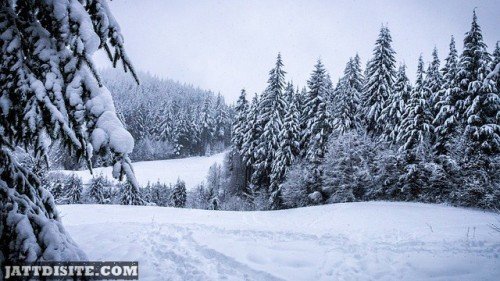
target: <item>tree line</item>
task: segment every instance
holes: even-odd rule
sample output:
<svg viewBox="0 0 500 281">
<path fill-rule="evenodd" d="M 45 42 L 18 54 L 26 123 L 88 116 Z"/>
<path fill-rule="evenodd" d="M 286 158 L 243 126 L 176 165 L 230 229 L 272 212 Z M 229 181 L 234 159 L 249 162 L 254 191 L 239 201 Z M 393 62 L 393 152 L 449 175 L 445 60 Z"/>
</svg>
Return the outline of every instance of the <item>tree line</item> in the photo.
<svg viewBox="0 0 500 281">
<path fill-rule="evenodd" d="M 214 154 L 222 151 L 230 145 L 230 136 L 233 111 L 231 106 L 227 105 L 222 95 L 168 79 L 164 79 L 141 72 L 137 73 L 142 85 L 137 85 L 126 75 L 111 69 L 102 71 L 101 78 L 112 94 L 118 117 L 123 125 L 134 138 L 135 144 L 130 156 L 133 161 L 143 161 L 160 160 L 193 156 Z M 73 158 L 65 149 L 61 149 L 61 145 L 57 143 L 52 145 L 50 152 L 51 168 L 73 170 L 85 167 L 85 163 Z M 105 166 L 113 163 L 112 159 L 97 155 L 92 160 L 94 167 Z"/>
<path fill-rule="evenodd" d="M 119 72 L 103 71 L 103 79 L 112 93 L 120 118 L 137 142 L 131 157 L 135 160 L 155 160 L 202 155 L 208 155 L 222 151 L 230 144 L 230 137 L 232 114 L 231 108 L 226 103 L 222 95 L 167 79 L 163 79 L 144 73 L 138 73 L 141 80 L 141 86 L 136 85 L 125 75 Z"/>
<path fill-rule="evenodd" d="M 445 202 L 458 205 L 495 209 L 500 207 L 499 155 L 500 145 L 500 108 L 499 89 L 500 49 L 498 41 L 491 55 L 488 51 L 474 10 L 470 29 L 465 35 L 460 56 L 453 36 L 450 41 L 448 53 L 442 66 L 436 47 L 432 52 L 432 60 L 426 65 L 420 55 L 414 84 L 409 81 L 404 63 L 397 65 L 389 27 L 382 26 L 372 54 L 363 72 L 360 58 L 357 54 L 347 62 L 343 75 L 334 86 L 321 60 L 316 63 L 305 88 L 299 89 L 285 79 L 284 63 L 279 53 L 274 67 L 269 73 L 267 87 L 261 95 L 255 94 L 249 102 L 243 89 L 236 105 L 231 139 L 233 147 L 227 169 L 232 173 L 232 184 L 237 186 L 239 196 L 252 200 L 263 199 L 263 208 L 275 209 L 326 203 L 381 199 L 432 202 Z"/>
</svg>

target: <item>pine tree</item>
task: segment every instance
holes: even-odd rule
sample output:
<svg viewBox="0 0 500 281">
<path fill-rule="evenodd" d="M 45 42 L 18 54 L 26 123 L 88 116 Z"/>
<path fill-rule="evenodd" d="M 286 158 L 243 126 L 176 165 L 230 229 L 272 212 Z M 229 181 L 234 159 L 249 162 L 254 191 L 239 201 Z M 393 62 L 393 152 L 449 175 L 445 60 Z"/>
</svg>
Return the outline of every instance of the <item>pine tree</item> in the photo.
<svg viewBox="0 0 500 281">
<path fill-rule="evenodd" d="M 123 47 L 123 38 L 106 2 L 101 0 L 56 2 L 50 1 L 2 1 L 0 5 L 0 83 L 1 116 L 0 123 L 0 197 L 1 226 L 0 262 L 7 260 L 14 262 L 32 262 L 42 260 L 85 260 L 85 255 L 69 237 L 62 226 L 52 196 L 40 185 L 36 175 L 19 165 L 12 155 L 12 148 L 18 146 L 32 147 L 37 158 L 46 158 L 51 141 L 60 140 L 69 151 L 78 158 L 85 159 L 90 168 L 92 154 L 112 154 L 115 161 L 114 175 L 121 178 L 125 175 L 136 185 L 128 154 L 133 150 L 133 138 L 124 128 L 116 114 L 111 95 L 104 85 L 92 61 L 93 52 L 101 48 L 106 51 L 114 66 L 121 60 L 125 71 L 129 71 L 137 78 Z"/>
<path fill-rule="evenodd" d="M 454 37 L 452 35 L 449 47 L 449 53 L 446 59 L 446 63 L 442 70 L 443 78 L 443 83 L 437 97 L 435 99 L 435 108 L 436 116 L 433 122 L 435 128 L 436 138 L 434 146 L 434 151 L 438 154 L 445 154 L 449 149 L 449 143 L 452 136 L 454 135 L 457 124 L 454 114 L 454 106 L 452 103 L 457 89 L 455 86 L 458 70 L 458 55 L 456 50 Z"/>
<path fill-rule="evenodd" d="M 432 117 L 428 101 L 429 94 L 429 90 L 425 84 L 424 77 L 424 65 L 422 57 L 421 55 L 419 59 L 415 85 L 402 117 L 402 123 L 398 134 L 397 141 L 401 144 L 400 151 L 407 152 L 414 152 L 415 150 L 420 148 L 429 141 L 430 135 L 433 130 Z"/>
<path fill-rule="evenodd" d="M 179 179 L 178 179 L 175 185 L 170 199 L 171 203 L 174 207 L 182 208 L 185 207 L 187 195 L 186 190 L 185 182 Z"/>
<path fill-rule="evenodd" d="M 108 189 L 110 184 L 106 178 L 101 174 L 99 176 L 93 177 L 90 183 L 88 190 L 88 196 L 90 199 L 92 203 L 102 204 L 106 204 L 109 203 L 109 198 L 106 198 L 106 189 Z"/>
<path fill-rule="evenodd" d="M 316 204 L 321 203 L 323 200 L 320 190 L 321 183 L 320 181 L 321 171 L 319 166 L 326 152 L 328 139 L 332 131 L 332 118 L 327 108 L 327 90 L 326 85 L 328 85 L 326 70 L 319 59 L 308 81 L 309 90 L 304 98 L 303 112 L 301 118 L 301 149 L 303 157 L 306 161 L 310 171 L 311 185 L 306 187 L 309 193 L 309 200 Z"/>
<path fill-rule="evenodd" d="M 285 92 L 286 97 L 285 101 L 286 103 L 285 114 L 279 137 L 280 143 L 278 149 L 275 153 L 270 176 L 270 190 L 272 190 L 271 197 L 271 206 L 276 209 L 282 206 L 280 199 L 281 190 L 280 186 L 289 168 L 292 164 L 294 160 L 299 153 L 300 145 L 300 126 L 299 113 L 296 106 L 296 98 L 292 84 L 288 83 Z"/>
<path fill-rule="evenodd" d="M 165 101 L 161 107 L 159 114 L 160 117 L 156 125 L 156 134 L 158 139 L 162 141 L 166 141 L 171 139 L 173 128 L 174 119 L 175 119 L 170 110 L 171 109 L 171 105 L 166 102 Z"/>
<path fill-rule="evenodd" d="M 246 99 L 246 93 L 244 89 L 243 89 L 238 100 L 235 108 L 236 114 L 235 120 L 233 121 L 232 134 L 232 142 L 235 147 L 237 151 L 241 151 L 242 149 L 244 137 L 244 131 L 247 120 L 248 103 Z"/>
<path fill-rule="evenodd" d="M 327 88 L 326 87 L 326 71 L 321 61 L 319 59 L 308 81 L 309 90 L 304 98 L 304 102 L 303 113 L 301 123 L 302 136 L 301 137 L 301 146 L 305 157 L 312 163 L 319 163 L 325 153 L 328 137 L 332 131 L 331 122 L 331 117 L 327 110 L 326 103 Z"/>
<path fill-rule="evenodd" d="M 458 71 L 455 80 L 455 87 L 453 88 L 448 96 L 447 106 L 451 107 L 447 109 L 447 116 L 443 118 L 445 123 L 449 126 L 455 126 L 460 131 L 464 130 L 465 125 L 467 121 L 465 116 L 465 112 L 472 101 L 469 97 L 472 95 L 470 86 L 472 82 L 476 81 L 479 79 L 484 79 L 484 73 L 479 73 L 481 68 L 485 70 L 483 66 L 486 63 L 490 61 L 489 55 L 486 50 L 486 46 L 482 39 L 481 29 L 477 22 L 477 17 L 475 11 L 473 13 L 473 19 L 470 31 L 465 34 L 463 51 L 460 57 Z"/>
<path fill-rule="evenodd" d="M 344 76 L 341 78 L 337 87 L 335 107 L 333 125 L 334 131 L 339 134 L 343 134 L 350 130 L 358 129 L 361 124 L 358 113 L 360 92 L 362 89 L 362 76 L 360 66 L 359 58 L 358 54 L 354 59 L 351 58 L 347 64 L 344 72 Z"/>
<path fill-rule="evenodd" d="M 205 147 L 205 155 L 211 154 L 211 146 L 214 135 L 214 121 L 212 115 L 212 103 L 211 98 L 209 95 L 205 100 L 201 113 L 201 118 L 200 135 L 201 141 Z"/>
<path fill-rule="evenodd" d="M 497 68 L 499 73 L 500 71 L 500 41 L 497 41 L 492 56 L 493 56 L 491 65 L 490 67 L 493 72 Z M 500 75 L 498 75 L 494 78 L 496 82 L 496 86 L 497 90 L 500 89 Z"/>
<path fill-rule="evenodd" d="M 380 116 L 385 105 L 388 99 L 392 94 L 395 75 L 395 53 L 391 46 L 392 40 L 388 27 L 383 26 L 380 31 L 379 37 L 376 42 L 373 52 L 373 57 L 368 63 L 365 76 L 365 83 L 363 91 L 362 104 L 362 117 L 368 133 L 373 136 L 377 136 L 381 134 L 384 128 L 383 127 L 384 122 L 381 123 Z"/>
<path fill-rule="evenodd" d="M 440 96 L 439 92 L 441 89 L 444 82 L 443 77 L 440 71 L 440 62 L 437 51 L 437 48 L 435 47 L 432 53 L 432 60 L 428 67 L 425 79 L 425 84 L 429 90 L 430 97 L 429 100 L 429 105 L 431 109 L 432 115 L 433 120 L 437 114 L 435 110 L 439 101 Z"/>
<path fill-rule="evenodd" d="M 256 160 L 254 164 L 254 171 L 252 176 L 252 180 L 255 185 L 262 187 L 269 188 L 270 184 L 270 175 L 275 152 L 280 146 L 279 136 L 282 126 L 285 109 L 284 89 L 285 85 L 283 65 L 281 55 L 278 54 L 275 66 L 269 73 L 268 85 L 261 98 L 259 104 L 258 121 L 259 125 L 262 129 L 258 142 L 256 153 Z"/>
<path fill-rule="evenodd" d="M 214 118 L 213 116 L 214 124 L 214 144 L 216 150 L 223 150 L 225 143 L 225 137 L 228 132 L 227 131 L 226 125 L 228 121 L 228 114 L 227 109 L 224 102 L 224 99 L 220 93 L 218 93 L 214 109 Z"/>
<path fill-rule="evenodd" d="M 384 128 L 382 139 L 392 144 L 396 144 L 397 137 L 402 124 L 402 119 L 405 112 L 408 101 L 409 101 L 412 90 L 411 84 L 406 74 L 406 65 L 402 64 L 399 68 L 396 74 L 396 79 L 393 92 L 389 98 L 386 105 L 381 114 L 380 118 L 380 122 L 383 122 Z"/>
<path fill-rule="evenodd" d="M 333 85 L 333 83 L 329 74 L 327 73 L 326 72 L 325 83 L 325 100 L 327 104 L 327 110 L 331 113 L 335 111 L 337 99 L 336 94 L 336 89 Z"/>
<path fill-rule="evenodd" d="M 133 185 L 128 182 L 124 182 L 126 183 L 122 183 L 119 185 L 120 199 L 120 204 L 123 205 L 144 205 L 147 203 L 143 198 L 140 190 L 138 189 Z"/>
<path fill-rule="evenodd" d="M 83 185 L 82 179 L 76 175 L 74 174 L 72 175 L 66 179 L 65 184 L 65 196 L 67 199 L 67 203 L 70 204 L 75 204 L 82 203 Z"/>
<path fill-rule="evenodd" d="M 246 116 L 247 122 L 244 135 L 242 147 L 242 151 L 244 163 L 249 167 L 252 167 L 255 162 L 255 150 L 258 144 L 258 139 L 260 135 L 262 129 L 258 121 L 259 99 L 257 94 L 255 94 L 247 110 Z"/>
<path fill-rule="evenodd" d="M 459 65 L 459 70 L 457 74 L 457 81 L 459 84 L 458 94 L 451 102 L 454 106 L 456 113 L 451 118 L 455 116 L 461 123 L 464 128 L 466 136 L 470 141 L 468 149 L 469 155 L 480 152 L 488 154 L 493 154 L 497 153 L 500 147 L 499 130 L 499 100 L 497 88 L 494 82 L 486 78 L 490 71 L 491 58 L 487 51 L 486 45 L 483 41 L 481 30 L 477 22 L 477 17 L 474 10 L 473 19 L 470 31 L 466 33 L 464 40 L 464 46 Z"/>
</svg>

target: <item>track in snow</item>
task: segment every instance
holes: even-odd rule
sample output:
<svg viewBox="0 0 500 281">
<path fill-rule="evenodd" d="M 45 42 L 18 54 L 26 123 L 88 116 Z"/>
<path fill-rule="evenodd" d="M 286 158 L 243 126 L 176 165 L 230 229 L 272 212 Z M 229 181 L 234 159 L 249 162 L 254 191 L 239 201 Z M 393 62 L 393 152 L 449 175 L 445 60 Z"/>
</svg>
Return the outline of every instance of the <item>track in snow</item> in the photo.
<svg viewBox="0 0 500 281">
<path fill-rule="evenodd" d="M 153 207 L 78 205 L 60 206 L 64 224 L 73 237 L 93 260 L 139 260 L 141 280 L 417 280 L 493 280 L 500 275 L 500 234 L 490 227 L 490 223 L 498 223 L 498 216 L 492 213 L 434 205 L 407 203 L 368 202 L 332 205 L 270 212 L 225 212 Z"/>
</svg>

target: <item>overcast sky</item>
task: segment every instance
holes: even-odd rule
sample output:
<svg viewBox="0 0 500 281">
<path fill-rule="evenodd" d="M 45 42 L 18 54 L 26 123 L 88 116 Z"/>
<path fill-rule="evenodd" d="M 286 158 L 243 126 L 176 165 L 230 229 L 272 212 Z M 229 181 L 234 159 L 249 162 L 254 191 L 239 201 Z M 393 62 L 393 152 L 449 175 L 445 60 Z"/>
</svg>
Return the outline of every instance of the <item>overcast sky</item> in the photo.
<svg viewBox="0 0 500 281">
<path fill-rule="evenodd" d="M 485 41 L 491 51 L 496 41 L 500 39 L 500 0 L 467 1 L 463 0 L 368 1 L 313 1 L 227 0 L 223 1 L 183 0 L 172 1 L 160 0 L 115 0 L 110 3 L 113 12 L 121 26 L 127 51 L 137 69 L 222 93 L 228 102 L 235 102 L 242 88 L 246 88 L 249 93 L 262 92 L 266 85 L 269 70 L 273 67 L 277 53 L 281 52 L 284 61 L 287 80 L 292 80 L 295 85 L 304 86 L 317 59 L 321 58 L 335 83 L 349 58 L 359 52 L 364 65 L 370 56 L 381 25 L 389 24 L 398 61 L 403 61 L 409 66 L 408 72 L 413 78 L 419 54 L 423 53 L 424 61 L 428 62 L 434 45 L 438 48 L 441 61 L 446 55 L 451 34 L 455 36 L 460 51 L 464 34 L 469 29 L 473 8 L 477 7 L 477 12 Z M 96 59 L 99 67 L 106 67 L 110 65 L 101 54 Z"/>
</svg>

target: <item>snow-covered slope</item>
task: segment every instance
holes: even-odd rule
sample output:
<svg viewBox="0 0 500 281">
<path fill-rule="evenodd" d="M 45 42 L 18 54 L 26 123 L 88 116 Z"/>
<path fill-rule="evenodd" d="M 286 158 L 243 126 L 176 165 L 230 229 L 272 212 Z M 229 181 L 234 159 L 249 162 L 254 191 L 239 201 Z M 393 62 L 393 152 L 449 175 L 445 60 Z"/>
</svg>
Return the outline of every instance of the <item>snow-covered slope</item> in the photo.
<svg viewBox="0 0 500 281">
<path fill-rule="evenodd" d="M 134 162 L 133 165 L 136 177 L 141 185 L 147 185 L 148 182 L 154 183 L 158 181 L 167 184 L 176 182 L 178 178 L 186 182 L 187 189 L 193 188 L 197 185 L 206 180 L 209 168 L 215 163 L 221 164 L 223 161 L 225 153 L 220 153 L 207 157 L 193 157 L 167 160 L 151 161 Z M 84 183 L 88 183 L 92 177 L 92 176 L 88 170 L 82 171 L 53 171 L 69 174 L 74 173 L 81 177 Z M 102 174 L 112 180 L 112 167 L 105 167 L 103 168 L 97 168 L 93 169 L 94 175 Z"/>
<path fill-rule="evenodd" d="M 85 205 L 72 205 L 60 206 L 64 224 L 73 237 L 93 260 L 139 260 L 141 280 L 382 280 L 496 280 L 500 274 L 500 233 L 492 229 L 491 224 L 500 225 L 500 217 L 492 213 L 437 205 L 410 203 L 369 202 L 338 204 L 279 211 L 259 212 L 226 212 L 141 206 Z"/>
</svg>

